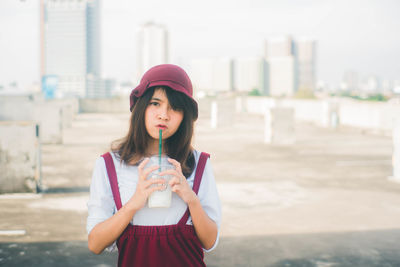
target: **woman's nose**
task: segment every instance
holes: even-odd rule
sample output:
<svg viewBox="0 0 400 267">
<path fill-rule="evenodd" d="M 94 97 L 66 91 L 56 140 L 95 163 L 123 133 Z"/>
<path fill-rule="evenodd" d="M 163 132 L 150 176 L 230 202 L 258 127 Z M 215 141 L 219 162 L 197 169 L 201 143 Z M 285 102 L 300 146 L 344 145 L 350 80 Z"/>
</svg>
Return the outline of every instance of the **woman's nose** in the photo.
<svg viewBox="0 0 400 267">
<path fill-rule="evenodd" d="M 160 109 L 158 114 L 158 118 L 162 120 L 167 120 L 169 119 L 168 110 L 165 108 L 161 108 L 163 109 Z"/>
</svg>

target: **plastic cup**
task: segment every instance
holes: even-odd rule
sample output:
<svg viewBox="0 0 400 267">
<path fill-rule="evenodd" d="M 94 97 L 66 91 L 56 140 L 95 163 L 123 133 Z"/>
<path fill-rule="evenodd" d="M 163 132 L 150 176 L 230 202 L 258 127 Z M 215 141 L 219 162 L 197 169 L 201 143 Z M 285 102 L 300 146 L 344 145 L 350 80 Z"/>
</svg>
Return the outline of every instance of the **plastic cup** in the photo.
<svg viewBox="0 0 400 267">
<path fill-rule="evenodd" d="M 162 190 L 158 190 L 153 192 L 149 197 L 148 202 L 148 208 L 165 208 L 170 207 L 171 203 L 171 198 L 172 194 L 170 185 L 169 184 L 169 180 L 173 177 L 170 175 L 166 175 L 160 176 L 159 173 L 163 171 L 171 169 L 175 169 L 173 165 L 167 161 L 168 157 L 163 155 L 161 158 L 161 164 L 160 166 L 159 156 L 151 156 L 149 162 L 146 166 L 146 168 L 156 165 L 158 165 L 161 167 L 154 171 L 149 174 L 148 179 L 164 179 L 163 187 L 164 186 Z M 151 186 L 158 186 L 161 184 L 155 184 Z"/>
</svg>

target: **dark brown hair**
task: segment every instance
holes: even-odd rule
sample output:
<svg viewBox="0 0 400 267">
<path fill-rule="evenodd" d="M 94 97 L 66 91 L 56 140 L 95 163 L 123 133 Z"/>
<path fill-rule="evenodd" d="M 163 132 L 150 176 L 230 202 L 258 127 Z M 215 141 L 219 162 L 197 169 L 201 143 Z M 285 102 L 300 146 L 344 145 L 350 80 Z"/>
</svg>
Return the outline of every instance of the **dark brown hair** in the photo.
<svg viewBox="0 0 400 267">
<path fill-rule="evenodd" d="M 146 150 L 148 146 L 150 138 L 145 126 L 145 111 L 153 95 L 155 90 L 160 88 L 165 91 L 169 103 L 174 110 L 182 110 L 184 115 L 181 123 L 176 133 L 164 141 L 164 145 L 165 153 L 170 157 L 180 162 L 184 176 L 189 177 L 193 171 L 195 165 L 195 161 L 193 153 L 192 142 L 195 114 L 196 109 L 193 103 L 187 96 L 168 87 L 162 86 L 158 86 L 147 89 L 145 93 L 138 99 L 132 111 L 129 130 L 125 137 L 111 143 L 111 150 L 119 156 L 121 161 L 123 161 L 127 164 L 134 165 L 138 163 L 145 155 Z"/>
</svg>

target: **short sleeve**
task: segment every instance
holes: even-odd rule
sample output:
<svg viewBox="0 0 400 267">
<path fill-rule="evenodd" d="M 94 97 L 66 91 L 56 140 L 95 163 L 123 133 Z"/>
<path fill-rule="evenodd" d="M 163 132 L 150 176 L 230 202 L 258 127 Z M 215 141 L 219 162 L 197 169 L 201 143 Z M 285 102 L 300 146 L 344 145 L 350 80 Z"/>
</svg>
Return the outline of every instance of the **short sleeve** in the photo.
<svg viewBox="0 0 400 267">
<path fill-rule="evenodd" d="M 88 235 L 94 227 L 99 223 L 104 221 L 112 216 L 115 212 L 115 205 L 108 177 L 106 170 L 105 163 L 104 159 L 101 157 L 96 160 L 95 166 L 93 172 L 92 179 L 90 187 L 90 195 L 89 200 L 87 204 L 88 208 L 88 215 L 86 228 Z"/>
<path fill-rule="evenodd" d="M 217 237 L 213 247 L 207 250 L 204 249 L 204 251 L 209 252 L 213 250 L 217 246 L 219 239 L 221 219 L 221 215 L 222 213 L 221 208 L 221 204 L 213 172 L 211 164 L 210 159 L 208 159 L 205 167 L 203 175 L 198 194 L 199 199 L 202 206 L 205 211 L 210 218 L 217 224 L 218 230 Z"/>
</svg>

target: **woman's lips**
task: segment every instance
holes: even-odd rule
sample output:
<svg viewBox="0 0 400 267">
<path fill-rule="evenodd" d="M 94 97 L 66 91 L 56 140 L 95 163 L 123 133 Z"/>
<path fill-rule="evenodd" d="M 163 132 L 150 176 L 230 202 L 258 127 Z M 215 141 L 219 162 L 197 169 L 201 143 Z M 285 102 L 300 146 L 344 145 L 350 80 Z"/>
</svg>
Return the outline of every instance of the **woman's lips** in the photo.
<svg viewBox="0 0 400 267">
<path fill-rule="evenodd" d="M 166 127 L 168 126 L 164 125 L 159 124 L 158 126 L 157 124 L 157 128 L 158 128 L 162 130 L 166 130 L 168 128 Z"/>
</svg>

